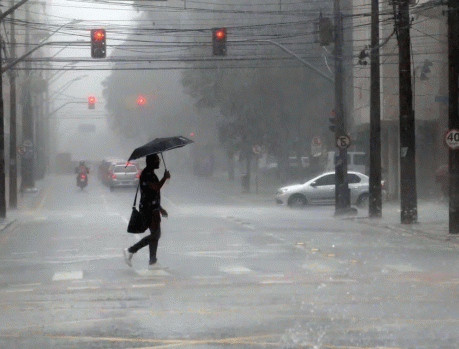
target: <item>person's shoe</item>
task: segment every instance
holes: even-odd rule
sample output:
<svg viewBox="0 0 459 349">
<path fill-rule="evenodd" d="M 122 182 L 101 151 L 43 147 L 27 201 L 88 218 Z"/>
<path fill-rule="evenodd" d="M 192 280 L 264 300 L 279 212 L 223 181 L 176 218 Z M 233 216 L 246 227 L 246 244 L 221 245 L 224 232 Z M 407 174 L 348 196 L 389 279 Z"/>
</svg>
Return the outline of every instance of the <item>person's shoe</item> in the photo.
<svg viewBox="0 0 459 349">
<path fill-rule="evenodd" d="M 133 256 L 133 253 L 131 253 L 127 250 L 129 249 L 123 249 L 123 253 L 126 264 L 130 267 L 132 267 L 132 264 L 131 260 Z"/>
<path fill-rule="evenodd" d="M 156 264 L 157 262 L 157 258 L 154 259 L 149 261 L 149 266 L 152 266 Z"/>
</svg>

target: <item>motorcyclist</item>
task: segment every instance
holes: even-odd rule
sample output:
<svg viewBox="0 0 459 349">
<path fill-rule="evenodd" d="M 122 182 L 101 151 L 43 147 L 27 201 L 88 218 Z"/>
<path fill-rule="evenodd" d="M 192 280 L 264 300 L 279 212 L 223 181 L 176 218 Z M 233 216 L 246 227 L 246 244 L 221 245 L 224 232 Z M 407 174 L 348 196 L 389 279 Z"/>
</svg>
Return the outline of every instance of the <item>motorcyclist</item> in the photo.
<svg viewBox="0 0 459 349">
<path fill-rule="evenodd" d="M 83 160 L 82 159 L 79 163 L 79 165 L 76 169 L 75 171 L 77 174 L 77 186 L 78 184 L 78 183 L 80 175 L 85 175 L 89 174 L 89 168 L 85 165 L 85 161 Z"/>
</svg>

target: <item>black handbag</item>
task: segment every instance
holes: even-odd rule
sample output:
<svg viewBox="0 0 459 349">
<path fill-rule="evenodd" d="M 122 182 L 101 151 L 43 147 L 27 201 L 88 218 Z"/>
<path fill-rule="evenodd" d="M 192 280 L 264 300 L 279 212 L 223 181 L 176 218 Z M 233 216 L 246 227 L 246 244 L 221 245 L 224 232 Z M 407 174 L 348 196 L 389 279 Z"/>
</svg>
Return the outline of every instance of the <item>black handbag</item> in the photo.
<svg viewBox="0 0 459 349">
<path fill-rule="evenodd" d="M 136 201 L 140 183 L 139 184 L 137 188 L 132 210 L 131 216 L 128 224 L 127 231 L 129 233 L 138 234 L 143 233 L 147 230 L 148 226 L 148 222 L 147 218 L 143 212 L 139 212 L 136 207 Z"/>
</svg>

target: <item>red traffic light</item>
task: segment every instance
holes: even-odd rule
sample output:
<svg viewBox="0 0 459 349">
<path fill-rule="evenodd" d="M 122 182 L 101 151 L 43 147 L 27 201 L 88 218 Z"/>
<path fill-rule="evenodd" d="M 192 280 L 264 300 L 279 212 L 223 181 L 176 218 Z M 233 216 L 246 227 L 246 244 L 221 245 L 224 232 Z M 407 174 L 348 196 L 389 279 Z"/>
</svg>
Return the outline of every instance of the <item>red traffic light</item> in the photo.
<svg viewBox="0 0 459 349">
<path fill-rule="evenodd" d="M 88 109 L 95 109 L 95 104 L 96 100 L 95 96 L 88 96 Z"/>
<path fill-rule="evenodd" d="M 103 29 L 92 29 L 91 32 L 91 57 L 94 58 L 105 58 L 106 56 L 106 31 Z"/>
<path fill-rule="evenodd" d="M 105 36 L 105 30 L 101 29 L 95 29 L 97 30 L 92 30 L 93 41 L 94 40 L 96 41 L 103 40 Z"/>
<path fill-rule="evenodd" d="M 138 96 L 136 100 L 138 105 L 143 105 L 147 102 L 146 101 L 145 97 L 141 96 Z"/>
<path fill-rule="evenodd" d="M 190 137 L 193 137 L 195 135 L 194 132 L 190 132 Z"/>
<path fill-rule="evenodd" d="M 226 28 L 222 27 L 224 28 L 213 28 L 212 31 L 212 52 L 213 56 L 226 56 L 226 50 L 227 52 L 226 45 L 227 41 L 226 32 L 227 34 Z"/>
<path fill-rule="evenodd" d="M 216 39 L 221 40 L 225 37 L 226 34 L 225 29 L 222 28 L 220 29 L 215 30 L 214 35 Z"/>
</svg>

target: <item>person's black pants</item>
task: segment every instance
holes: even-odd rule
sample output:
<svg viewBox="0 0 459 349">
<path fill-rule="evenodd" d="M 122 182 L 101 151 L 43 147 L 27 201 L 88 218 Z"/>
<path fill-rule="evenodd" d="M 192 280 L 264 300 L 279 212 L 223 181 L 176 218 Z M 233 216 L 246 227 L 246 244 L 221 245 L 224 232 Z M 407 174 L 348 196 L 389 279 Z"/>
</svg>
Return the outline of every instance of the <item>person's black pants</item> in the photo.
<svg viewBox="0 0 459 349">
<path fill-rule="evenodd" d="M 143 238 L 138 242 L 129 248 L 128 251 L 131 253 L 135 253 L 142 248 L 148 245 L 149 245 L 150 258 L 150 262 L 155 263 L 156 261 L 156 256 L 158 245 L 159 240 L 161 235 L 161 231 L 160 228 L 155 231 L 150 233 L 150 235 L 148 235 Z"/>
</svg>

